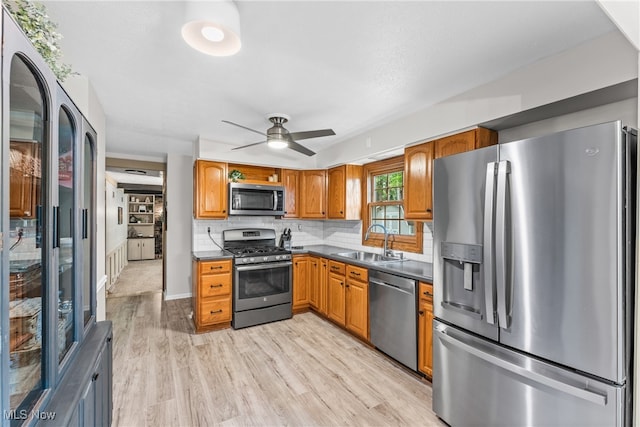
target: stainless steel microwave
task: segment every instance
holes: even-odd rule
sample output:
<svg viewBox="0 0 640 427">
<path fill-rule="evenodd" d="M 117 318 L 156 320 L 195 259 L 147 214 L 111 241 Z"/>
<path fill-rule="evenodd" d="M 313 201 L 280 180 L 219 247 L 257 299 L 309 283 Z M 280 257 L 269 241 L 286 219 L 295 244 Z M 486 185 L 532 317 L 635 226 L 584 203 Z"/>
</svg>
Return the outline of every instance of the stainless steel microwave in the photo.
<svg viewBox="0 0 640 427">
<path fill-rule="evenodd" d="M 261 215 L 280 216 L 284 215 L 284 200 L 285 192 L 284 187 L 280 186 L 240 183 L 229 183 L 229 215 Z"/>
</svg>

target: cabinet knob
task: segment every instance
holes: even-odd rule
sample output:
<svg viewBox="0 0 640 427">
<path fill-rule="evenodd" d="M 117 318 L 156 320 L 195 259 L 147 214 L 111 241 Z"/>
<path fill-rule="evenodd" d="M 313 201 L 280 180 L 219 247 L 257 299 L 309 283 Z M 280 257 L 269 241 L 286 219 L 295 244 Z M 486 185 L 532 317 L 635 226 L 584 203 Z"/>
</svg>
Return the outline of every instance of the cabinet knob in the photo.
<svg viewBox="0 0 640 427">
<path fill-rule="evenodd" d="M 323 210 L 322 215 L 325 215 L 325 212 Z"/>
<path fill-rule="evenodd" d="M 340 213 L 341 214 L 345 213 L 341 210 Z"/>
<path fill-rule="evenodd" d="M 424 311 L 422 310 L 421 310 L 418 312 L 420 316 L 423 316 L 424 315 Z"/>
<path fill-rule="evenodd" d="M 95 382 L 99 376 L 99 373 L 94 373 L 92 377 L 92 381 Z"/>
<path fill-rule="evenodd" d="M 289 213 L 286 211 L 284 211 L 285 216 L 287 214 Z"/>
<path fill-rule="evenodd" d="M 433 295 L 429 292 L 427 291 L 425 291 L 424 294 L 425 296 L 429 296 L 429 297 Z"/>
<path fill-rule="evenodd" d="M 426 212 L 431 213 L 432 211 L 432 209 L 428 208 L 430 209 L 426 209 Z"/>
<path fill-rule="evenodd" d="M 340 285 L 343 286 L 343 282 L 341 280 Z"/>
<path fill-rule="evenodd" d="M 226 213 L 226 210 L 222 210 L 222 213 Z"/>
<path fill-rule="evenodd" d="M 349 285 L 348 284 L 344 287 L 349 288 Z"/>
</svg>

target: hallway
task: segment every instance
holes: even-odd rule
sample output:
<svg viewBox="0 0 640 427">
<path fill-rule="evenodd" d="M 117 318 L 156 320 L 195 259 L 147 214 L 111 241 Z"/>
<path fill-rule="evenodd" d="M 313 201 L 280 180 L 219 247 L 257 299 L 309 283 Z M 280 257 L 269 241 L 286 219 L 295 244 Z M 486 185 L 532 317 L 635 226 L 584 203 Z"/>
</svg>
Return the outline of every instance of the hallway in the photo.
<svg viewBox="0 0 640 427">
<path fill-rule="evenodd" d="M 129 261 L 112 287 L 107 291 L 107 298 L 125 296 L 141 295 L 151 293 L 162 293 L 163 269 L 162 259 L 153 259 L 155 260 L 133 261 Z"/>
</svg>

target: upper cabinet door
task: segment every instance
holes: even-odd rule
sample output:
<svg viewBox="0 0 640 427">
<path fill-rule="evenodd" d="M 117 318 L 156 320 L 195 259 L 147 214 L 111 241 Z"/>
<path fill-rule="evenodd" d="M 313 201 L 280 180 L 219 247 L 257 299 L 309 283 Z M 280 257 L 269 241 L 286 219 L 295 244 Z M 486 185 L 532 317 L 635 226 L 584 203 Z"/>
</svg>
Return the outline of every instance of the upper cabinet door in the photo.
<svg viewBox="0 0 640 427">
<path fill-rule="evenodd" d="M 49 209 L 45 203 L 50 183 L 48 163 L 53 154 L 50 150 L 51 142 L 47 124 L 50 120 L 52 76 L 40 58 L 11 20 L 4 19 L 2 75 L 2 116 L 3 168 L 9 167 L 8 184 L 2 187 L 8 189 L 9 204 L 1 214 L 4 235 L 3 244 L 8 263 L 3 262 L 2 276 L 3 296 L 1 309 L 3 334 L 2 343 L 3 361 L 8 361 L 8 375 L 2 377 L 10 380 L 11 386 L 3 389 L 9 392 L 6 400 L 9 404 L 8 409 L 18 411 L 31 409 L 52 377 L 45 360 L 47 352 L 43 350 L 44 337 L 49 329 L 44 304 L 51 296 L 47 274 L 52 245 Z"/>
<path fill-rule="evenodd" d="M 325 218 L 326 214 L 326 170 L 305 170 L 301 172 L 301 179 L 300 188 L 301 192 L 300 201 L 300 218 Z"/>
<path fill-rule="evenodd" d="M 497 144 L 498 138 L 497 132 L 489 129 L 479 127 L 468 131 L 442 138 L 435 141 L 435 158 L 439 158 L 489 146 Z"/>
<path fill-rule="evenodd" d="M 328 192 L 327 196 L 328 202 L 328 213 L 327 217 L 331 219 L 357 220 L 361 219 L 362 171 L 362 166 L 356 165 L 343 165 L 328 170 Z"/>
<path fill-rule="evenodd" d="M 228 189 L 227 164 L 223 163 L 201 160 L 197 160 L 194 169 L 194 217 L 198 219 L 222 219 L 227 217 L 227 193 Z"/>
<path fill-rule="evenodd" d="M 346 165 L 342 165 L 328 170 L 328 218 L 342 219 L 345 217 L 346 205 Z"/>
<path fill-rule="evenodd" d="M 434 155 L 434 141 L 429 142 L 406 148 L 405 151 L 405 159 L 404 172 L 405 176 L 404 189 L 405 193 L 404 198 L 405 219 L 417 219 L 428 220 L 432 219 L 432 167 Z"/>
<path fill-rule="evenodd" d="M 95 206 L 96 202 L 95 196 L 96 192 L 96 152 L 97 136 L 94 130 L 84 120 L 83 124 L 82 177 L 82 187 L 81 234 L 82 243 L 81 247 L 82 257 L 82 293 L 83 297 L 82 322 L 85 328 L 95 316 L 96 286 L 96 244 L 95 237 L 97 230 Z"/>
<path fill-rule="evenodd" d="M 78 256 L 76 235 L 79 216 L 76 192 L 78 191 L 75 167 L 78 148 L 79 129 L 81 118 L 78 112 L 72 109 L 70 99 L 58 106 L 57 119 L 58 141 L 57 156 L 58 164 L 57 170 L 58 178 L 57 195 L 59 206 L 55 208 L 57 213 L 55 217 L 55 238 L 54 245 L 59 248 L 58 257 L 57 322 L 56 331 L 58 363 L 62 361 L 75 340 L 76 288 L 76 260 Z"/>
<path fill-rule="evenodd" d="M 298 170 L 282 169 L 282 182 L 285 189 L 285 218 L 297 218 L 299 215 L 299 179 L 300 173 Z"/>
</svg>

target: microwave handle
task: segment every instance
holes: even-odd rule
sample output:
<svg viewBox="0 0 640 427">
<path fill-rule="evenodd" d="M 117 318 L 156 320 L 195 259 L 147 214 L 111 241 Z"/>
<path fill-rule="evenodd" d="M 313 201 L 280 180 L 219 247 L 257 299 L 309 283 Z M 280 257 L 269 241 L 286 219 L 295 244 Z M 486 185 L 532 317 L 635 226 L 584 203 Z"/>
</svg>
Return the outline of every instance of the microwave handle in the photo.
<svg viewBox="0 0 640 427">
<path fill-rule="evenodd" d="M 277 190 L 274 190 L 273 193 L 274 200 L 273 203 L 273 210 L 276 211 L 278 206 L 278 199 Z"/>
</svg>

